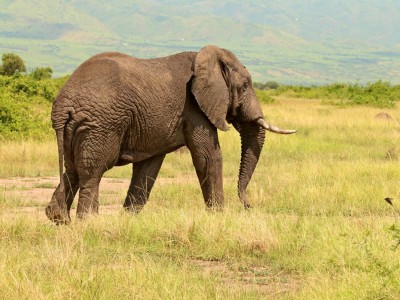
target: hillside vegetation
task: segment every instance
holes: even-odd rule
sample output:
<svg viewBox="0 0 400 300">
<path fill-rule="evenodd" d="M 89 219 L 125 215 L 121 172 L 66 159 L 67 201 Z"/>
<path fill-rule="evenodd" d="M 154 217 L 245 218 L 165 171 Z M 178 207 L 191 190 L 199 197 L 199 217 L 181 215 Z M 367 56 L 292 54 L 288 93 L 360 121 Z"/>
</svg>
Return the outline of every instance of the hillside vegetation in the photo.
<svg viewBox="0 0 400 300">
<path fill-rule="evenodd" d="M 54 66 L 55 76 L 70 74 L 79 64 L 92 55 L 104 51 L 118 51 L 144 58 L 162 56 L 188 50 L 198 50 L 206 44 L 215 44 L 233 51 L 252 72 L 253 78 L 258 81 L 275 80 L 288 84 L 323 84 L 335 82 L 371 82 L 378 78 L 396 84 L 400 82 L 400 21 L 400 1 L 384 0 L 377 5 L 352 0 L 331 2 L 320 0 L 307 1 L 300 4 L 296 1 L 255 1 L 247 2 L 236 0 L 218 2 L 206 0 L 196 1 L 171 0 L 167 1 L 84 1 L 27 1 L 17 0 L 0 2 L 0 52 L 18 52 L 30 66 Z"/>
<path fill-rule="evenodd" d="M 12 76 L 0 76 L 0 140 L 10 139 L 29 138 L 39 139 L 48 138 L 52 133 L 50 114 L 53 100 L 61 87 L 67 78 L 37 80 L 32 76 L 26 76 L 19 74 Z"/>
</svg>

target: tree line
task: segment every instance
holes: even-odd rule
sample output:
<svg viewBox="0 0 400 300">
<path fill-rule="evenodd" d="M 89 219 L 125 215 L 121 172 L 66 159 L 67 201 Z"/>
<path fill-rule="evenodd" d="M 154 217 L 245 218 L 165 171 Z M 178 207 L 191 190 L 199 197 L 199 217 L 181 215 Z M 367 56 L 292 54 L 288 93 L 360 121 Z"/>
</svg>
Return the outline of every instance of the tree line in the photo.
<svg viewBox="0 0 400 300">
<path fill-rule="evenodd" d="M 25 64 L 21 58 L 17 55 L 13 53 L 4 53 L 2 56 L 2 65 L 0 65 L 0 75 L 8 76 L 12 76 L 15 74 L 26 74 L 26 68 Z M 52 77 L 53 70 L 49 67 L 36 67 L 29 75 L 35 79 L 38 80 L 44 79 Z"/>
</svg>

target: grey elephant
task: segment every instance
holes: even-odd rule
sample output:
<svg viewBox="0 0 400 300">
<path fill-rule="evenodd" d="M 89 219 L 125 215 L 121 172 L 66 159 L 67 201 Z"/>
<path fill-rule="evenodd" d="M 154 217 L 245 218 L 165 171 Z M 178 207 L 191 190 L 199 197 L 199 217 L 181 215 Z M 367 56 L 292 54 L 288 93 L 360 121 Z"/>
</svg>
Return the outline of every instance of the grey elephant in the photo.
<svg viewBox="0 0 400 300">
<path fill-rule="evenodd" d="M 98 213 L 98 196 L 99 184 L 103 173 L 113 167 L 133 163 L 133 173 L 124 206 L 127 210 L 139 212 L 146 203 L 166 154 L 186 145 L 190 152 L 200 184 L 206 206 L 215 209 L 222 209 L 224 204 L 222 169 L 222 159 L 217 130 L 227 131 L 229 122 L 240 133 L 242 145 L 238 187 L 239 197 L 246 208 L 250 207 L 245 191 L 255 169 L 264 142 L 265 130 L 283 134 L 293 134 L 296 130 L 283 130 L 265 122 L 262 110 L 254 92 L 250 74 L 232 52 L 212 45 L 203 48 L 198 52 L 186 52 L 156 59 L 140 59 L 119 53 L 105 53 L 94 56 L 78 67 L 59 93 L 53 105 L 51 117 L 57 140 L 59 160 L 60 182 L 46 210 L 47 217 L 58 224 L 68 223 L 70 219 L 70 209 L 76 194 L 80 190 L 76 217 L 81 218 L 90 213 Z"/>
</svg>

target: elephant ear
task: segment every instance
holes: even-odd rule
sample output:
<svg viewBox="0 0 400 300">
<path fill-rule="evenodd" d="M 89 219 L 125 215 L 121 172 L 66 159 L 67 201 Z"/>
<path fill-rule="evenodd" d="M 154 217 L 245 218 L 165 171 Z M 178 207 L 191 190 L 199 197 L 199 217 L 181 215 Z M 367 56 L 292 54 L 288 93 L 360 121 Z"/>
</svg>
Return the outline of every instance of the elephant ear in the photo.
<svg viewBox="0 0 400 300">
<path fill-rule="evenodd" d="M 200 50 L 196 57 L 194 67 L 194 76 L 191 89 L 200 108 L 205 114 L 214 126 L 221 130 L 225 131 L 229 129 L 229 128 L 225 120 L 230 102 L 229 91 L 227 83 L 229 79 L 229 67 L 226 61 L 224 51 L 216 46 L 206 46 Z"/>
</svg>

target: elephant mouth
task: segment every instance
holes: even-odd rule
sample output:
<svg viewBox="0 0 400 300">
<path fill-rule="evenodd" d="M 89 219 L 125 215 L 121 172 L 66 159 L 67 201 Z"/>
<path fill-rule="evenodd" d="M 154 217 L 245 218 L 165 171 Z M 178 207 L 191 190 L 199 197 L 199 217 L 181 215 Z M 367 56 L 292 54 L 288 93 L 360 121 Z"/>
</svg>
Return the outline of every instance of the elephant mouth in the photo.
<svg viewBox="0 0 400 300">
<path fill-rule="evenodd" d="M 255 122 L 257 124 L 261 127 L 267 130 L 275 133 L 284 134 L 292 134 L 297 132 L 297 130 L 287 129 L 281 129 L 275 126 L 268 123 L 262 118 L 258 118 Z"/>
</svg>

